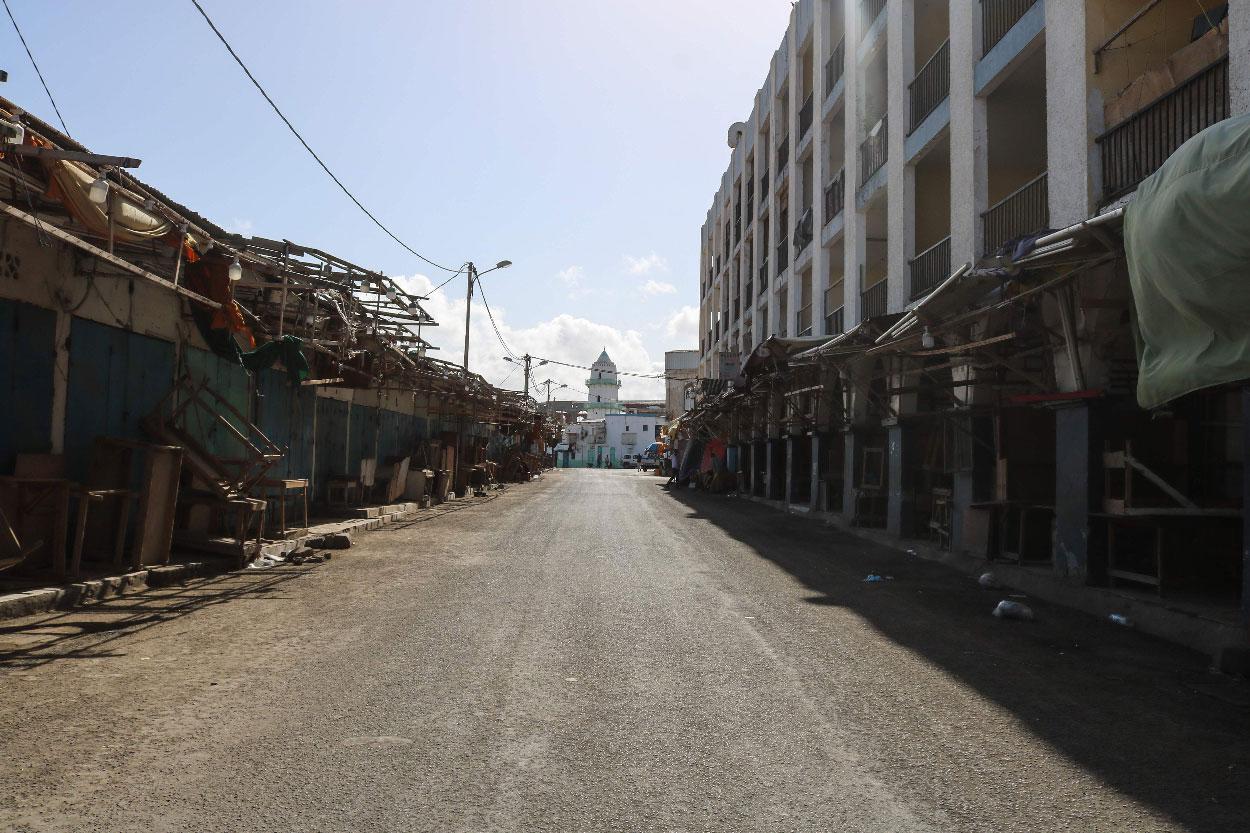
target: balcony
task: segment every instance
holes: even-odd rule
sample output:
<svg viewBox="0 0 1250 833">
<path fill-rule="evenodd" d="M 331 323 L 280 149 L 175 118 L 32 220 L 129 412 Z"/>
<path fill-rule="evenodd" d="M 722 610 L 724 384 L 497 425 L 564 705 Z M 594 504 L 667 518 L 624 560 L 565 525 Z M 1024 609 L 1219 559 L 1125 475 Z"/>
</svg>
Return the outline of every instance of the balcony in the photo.
<svg viewBox="0 0 1250 833">
<path fill-rule="evenodd" d="M 863 0 L 861 7 L 861 18 L 862 23 L 861 34 L 866 34 L 883 11 L 888 0 Z"/>
<path fill-rule="evenodd" d="M 982 33 L 983 55 L 990 51 L 1038 0 L 981 0 L 982 20 Z"/>
<path fill-rule="evenodd" d="M 909 86 L 910 112 L 910 122 L 909 135 L 917 129 L 927 116 L 935 110 L 949 95 L 950 77 L 950 43 L 949 38 L 917 73 L 913 81 Z"/>
<path fill-rule="evenodd" d="M 736 323 L 741 317 L 741 298 L 736 296 L 733 300 L 733 307 L 732 305 L 733 316 L 732 320 Z"/>
<path fill-rule="evenodd" d="M 845 332 L 844 317 L 844 308 L 841 306 L 826 315 L 825 320 L 825 335 L 837 335 Z"/>
<path fill-rule="evenodd" d="M 830 183 L 825 186 L 824 193 L 824 224 L 828 224 L 843 211 L 845 203 L 845 170 L 841 169 Z"/>
<path fill-rule="evenodd" d="M 804 337 L 812 335 L 812 316 L 813 312 L 811 303 L 809 303 L 799 310 L 796 331 L 797 337 Z"/>
<path fill-rule="evenodd" d="M 759 267 L 759 293 L 761 296 L 765 293 L 767 289 L 769 270 L 769 262 L 766 256 Z"/>
<path fill-rule="evenodd" d="M 804 210 L 795 226 L 794 233 L 794 239 L 796 255 L 804 250 L 812 241 L 814 234 L 813 210 L 809 207 Z"/>
<path fill-rule="evenodd" d="M 830 96 L 836 84 L 843 76 L 845 64 L 845 38 L 841 38 L 824 67 L 824 89 L 826 97 Z"/>
<path fill-rule="evenodd" d="M 782 139 L 777 149 L 777 170 L 780 172 L 786 168 L 789 160 L 789 135 Z"/>
<path fill-rule="evenodd" d="M 949 236 L 918 255 L 909 262 L 910 272 L 910 298 L 914 300 L 930 292 L 949 276 L 951 271 L 951 239 Z"/>
<path fill-rule="evenodd" d="M 861 168 L 859 185 L 862 187 L 874 173 L 884 165 L 887 159 L 888 143 L 888 117 L 883 117 L 873 130 L 860 146 L 860 154 Z"/>
<path fill-rule="evenodd" d="M 1109 201 L 1132 190 L 1144 179 L 1156 171 L 1181 144 L 1202 130 L 1230 116 L 1229 63 L 1225 56 L 1156 100 L 1098 138 L 1103 172 L 1103 200 Z"/>
<path fill-rule="evenodd" d="M 813 120 L 814 106 L 813 97 L 810 93 L 799 112 L 799 140 L 801 141 L 807 134 L 811 127 Z"/>
<path fill-rule="evenodd" d="M 887 311 L 887 281 L 883 279 L 861 292 L 860 307 L 860 315 L 861 321 L 866 321 L 872 318 L 885 315 Z"/>
<path fill-rule="evenodd" d="M 1027 234 L 1047 228 L 1049 223 L 1047 175 L 1044 171 L 982 214 L 985 251 L 989 255 L 999 250 L 1007 242 Z"/>
<path fill-rule="evenodd" d="M 789 263 L 789 240 L 783 237 L 776 249 L 777 273 L 779 275 L 783 274 L 788 267 Z"/>
</svg>

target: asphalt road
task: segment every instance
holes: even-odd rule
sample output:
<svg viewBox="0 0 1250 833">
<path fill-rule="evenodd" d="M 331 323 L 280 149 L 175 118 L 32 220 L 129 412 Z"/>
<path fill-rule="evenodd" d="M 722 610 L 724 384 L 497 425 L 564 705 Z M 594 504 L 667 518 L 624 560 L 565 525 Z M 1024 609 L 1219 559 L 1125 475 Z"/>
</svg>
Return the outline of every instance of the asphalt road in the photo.
<svg viewBox="0 0 1250 833">
<path fill-rule="evenodd" d="M 662 489 L 657 478 L 630 471 L 563 470 L 445 516 L 372 532 L 327 564 L 248 572 L 133 596 L 90 608 L 0 623 L 0 831 L 880 831 L 1235 831 L 1250 828 L 1250 700 L 1244 683 L 1208 672 L 1201 658 L 1125 629 L 1038 603 L 1036 623 L 1001 622 L 988 614 L 1000 597 L 954 571 L 743 500 Z M 869 571 L 895 576 L 877 585 L 861 581 Z"/>
</svg>

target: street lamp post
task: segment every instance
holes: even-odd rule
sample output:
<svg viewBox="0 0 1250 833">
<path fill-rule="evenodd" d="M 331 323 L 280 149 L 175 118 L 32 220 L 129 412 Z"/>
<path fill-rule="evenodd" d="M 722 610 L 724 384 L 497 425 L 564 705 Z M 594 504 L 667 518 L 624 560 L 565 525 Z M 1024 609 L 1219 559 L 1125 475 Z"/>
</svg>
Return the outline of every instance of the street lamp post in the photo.
<svg viewBox="0 0 1250 833">
<path fill-rule="evenodd" d="M 519 359 L 515 360 L 511 357 L 506 356 L 502 358 L 507 362 L 522 361 L 524 364 L 524 384 L 523 393 L 527 396 L 529 395 L 531 371 L 531 362 L 536 357 L 526 354 Z M 540 367 L 548 363 L 548 360 L 542 360 L 536 365 Z"/>
<path fill-rule="evenodd" d="M 508 260 L 502 260 L 493 267 L 479 274 L 471 261 L 466 266 L 467 273 L 466 316 L 463 363 L 463 368 L 466 378 L 468 374 L 469 360 L 470 326 L 471 301 L 475 283 L 484 275 L 496 270 L 506 268 L 513 264 Z"/>
</svg>

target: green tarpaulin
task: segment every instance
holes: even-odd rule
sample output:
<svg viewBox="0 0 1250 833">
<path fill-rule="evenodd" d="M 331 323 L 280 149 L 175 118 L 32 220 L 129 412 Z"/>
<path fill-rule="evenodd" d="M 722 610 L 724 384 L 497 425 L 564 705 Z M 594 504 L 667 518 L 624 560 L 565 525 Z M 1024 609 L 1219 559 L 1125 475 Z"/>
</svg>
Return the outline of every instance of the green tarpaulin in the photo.
<svg viewBox="0 0 1250 833">
<path fill-rule="evenodd" d="M 1139 365 L 1138 402 L 1144 408 L 1154 408 L 1198 389 L 1250 378 L 1250 114 L 1222 121 L 1187 141 L 1140 187 L 1125 213 L 1124 239 L 1135 312 L 1134 321 Z"/>
</svg>

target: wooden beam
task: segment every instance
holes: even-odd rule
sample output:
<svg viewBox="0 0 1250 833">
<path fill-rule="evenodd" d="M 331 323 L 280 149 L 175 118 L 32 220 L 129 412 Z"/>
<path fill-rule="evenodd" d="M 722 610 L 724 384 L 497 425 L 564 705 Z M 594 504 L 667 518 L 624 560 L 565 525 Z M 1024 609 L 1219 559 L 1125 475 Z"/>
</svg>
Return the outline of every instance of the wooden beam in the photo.
<svg viewBox="0 0 1250 833">
<path fill-rule="evenodd" d="M 141 278 L 214 309 L 221 309 L 221 304 L 136 266 L 57 227 L 49 224 L 8 204 L 0 203 L 0 210 L 7 214 L 82 250 L 87 252 Z"/>
<path fill-rule="evenodd" d="M 38 147 L 27 145 L 6 145 L 6 152 L 18 156 L 57 160 L 73 161 L 100 166 L 110 166 L 128 168 L 138 168 L 141 164 L 141 160 L 129 157 L 98 154 L 89 152 Z"/>
</svg>

